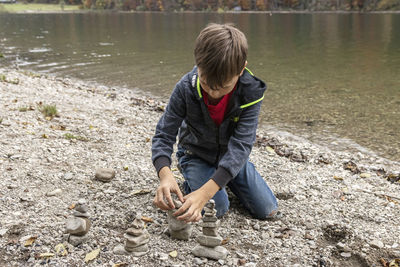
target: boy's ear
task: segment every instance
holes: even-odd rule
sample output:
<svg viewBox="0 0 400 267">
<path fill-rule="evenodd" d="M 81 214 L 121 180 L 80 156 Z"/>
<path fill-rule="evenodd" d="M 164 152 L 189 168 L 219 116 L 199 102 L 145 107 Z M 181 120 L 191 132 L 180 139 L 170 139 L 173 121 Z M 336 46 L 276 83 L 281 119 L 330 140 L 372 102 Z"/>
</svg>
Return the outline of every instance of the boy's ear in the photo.
<svg viewBox="0 0 400 267">
<path fill-rule="evenodd" d="M 247 61 L 246 59 L 245 64 L 239 76 L 241 76 L 243 73 L 246 67 L 248 62 Z"/>
</svg>

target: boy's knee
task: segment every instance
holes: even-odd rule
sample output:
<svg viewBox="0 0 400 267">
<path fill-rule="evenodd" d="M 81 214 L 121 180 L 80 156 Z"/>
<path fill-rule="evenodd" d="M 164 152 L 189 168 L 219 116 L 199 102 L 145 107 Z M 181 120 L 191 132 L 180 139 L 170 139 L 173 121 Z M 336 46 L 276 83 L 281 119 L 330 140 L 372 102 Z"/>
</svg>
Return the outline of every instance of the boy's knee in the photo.
<svg viewBox="0 0 400 267">
<path fill-rule="evenodd" d="M 256 211 L 252 213 L 252 216 L 257 219 L 264 220 L 273 219 L 277 218 L 278 213 L 279 214 L 277 205 L 272 205 L 270 206 L 268 208 L 268 206 L 262 209 L 256 210 Z"/>
</svg>

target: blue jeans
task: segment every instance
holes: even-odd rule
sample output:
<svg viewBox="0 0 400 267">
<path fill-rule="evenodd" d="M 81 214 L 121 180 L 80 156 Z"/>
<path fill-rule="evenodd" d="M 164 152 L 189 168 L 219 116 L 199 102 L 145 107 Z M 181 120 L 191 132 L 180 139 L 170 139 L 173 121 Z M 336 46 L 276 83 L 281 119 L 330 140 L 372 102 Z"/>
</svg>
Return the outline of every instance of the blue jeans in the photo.
<svg viewBox="0 0 400 267">
<path fill-rule="evenodd" d="M 259 219 L 267 219 L 272 212 L 277 210 L 278 206 L 277 200 L 269 187 L 264 180 L 256 170 L 254 166 L 251 162 L 247 161 L 236 177 L 233 178 L 227 185 L 253 217 Z M 193 155 L 188 154 L 181 148 L 179 148 L 177 154 L 179 164 L 181 168 L 181 171 L 185 179 L 184 186 L 185 195 L 198 189 L 207 182 L 217 169 L 203 160 Z M 213 198 L 214 199 L 217 211 L 217 218 L 222 216 L 229 210 L 229 202 L 227 193 L 225 187 L 216 193 Z"/>
</svg>

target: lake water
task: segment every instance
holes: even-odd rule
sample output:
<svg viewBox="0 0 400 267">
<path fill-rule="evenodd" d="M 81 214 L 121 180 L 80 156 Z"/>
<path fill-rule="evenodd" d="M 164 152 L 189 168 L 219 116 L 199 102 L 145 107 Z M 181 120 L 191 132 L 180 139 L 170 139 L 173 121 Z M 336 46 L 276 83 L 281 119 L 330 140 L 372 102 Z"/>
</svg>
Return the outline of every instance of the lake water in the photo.
<svg viewBox="0 0 400 267">
<path fill-rule="evenodd" d="M 149 13 L 95 13 L 91 14 L 0 14 L 0 51 L 6 56 L 0 62 L 43 73 L 50 73 L 62 76 L 69 76 L 113 86 L 128 87 L 146 94 L 168 97 L 175 84 L 181 76 L 193 67 L 193 44 L 198 33 L 209 22 L 233 22 L 247 35 L 249 44 L 249 68 L 259 77 L 268 83 L 269 89 L 263 104 L 260 126 L 290 132 L 330 146 L 346 149 L 353 147 L 370 150 L 396 161 L 400 160 L 400 14 L 213 14 L 193 13 L 171 14 Z"/>
</svg>

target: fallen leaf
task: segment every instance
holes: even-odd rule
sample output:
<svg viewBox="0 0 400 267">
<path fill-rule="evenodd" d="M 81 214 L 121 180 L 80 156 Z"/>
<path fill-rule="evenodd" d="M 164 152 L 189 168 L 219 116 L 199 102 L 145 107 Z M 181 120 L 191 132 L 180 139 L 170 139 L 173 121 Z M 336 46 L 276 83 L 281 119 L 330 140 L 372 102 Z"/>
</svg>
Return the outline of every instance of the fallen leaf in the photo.
<svg viewBox="0 0 400 267">
<path fill-rule="evenodd" d="M 39 258 L 49 258 L 55 256 L 55 254 L 53 253 L 41 253 L 39 256 Z"/>
<path fill-rule="evenodd" d="M 175 168 L 172 168 L 171 171 L 177 171 L 179 169 Z"/>
<path fill-rule="evenodd" d="M 118 263 L 113 265 L 112 267 L 121 267 L 128 266 L 128 263 L 122 262 L 124 263 Z"/>
<path fill-rule="evenodd" d="M 62 130 L 62 131 L 66 130 L 66 127 L 62 125 L 51 125 L 50 128 L 54 130 Z"/>
<path fill-rule="evenodd" d="M 389 263 L 389 265 L 387 266 L 392 267 L 399 267 L 400 263 L 400 259 L 398 258 L 397 258 L 393 260 Z"/>
<path fill-rule="evenodd" d="M 343 179 L 342 177 L 337 176 L 333 176 L 334 179 L 340 181 L 344 180 Z"/>
<path fill-rule="evenodd" d="M 175 250 L 169 253 L 169 254 L 172 258 L 176 258 L 178 254 L 179 253 Z"/>
<path fill-rule="evenodd" d="M 87 254 L 86 253 L 85 259 L 84 259 L 87 264 L 89 261 L 93 260 L 98 256 L 100 252 L 100 248 L 99 248 L 97 249 L 96 249 Z"/>
<path fill-rule="evenodd" d="M 141 220 L 145 222 L 153 223 L 155 221 L 153 219 L 148 217 L 142 216 Z"/>
<path fill-rule="evenodd" d="M 145 141 L 148 142 L 150 141 L 150 138 L 146 138 Z"/>
<path fill-rule="evenodd" d="M 66 256 L 68 253 L 67 248 L 66 250 L 65 246 L 61 243 L 55 246 L 56 254 L 62 256 Z"/>
<path fill-rule="evenodd" d="M 134 190 L 133 195 L 137 195 L 146 194 L 150 193 L 152 191 L 149 189 L 141 189 L 136 191 L 135 192 Z"/>
<path fill-rule="evenodd" d="M 74 203 L 72 204 L 67 208 L 70 210 L 74 209 L 76 204 Z"/>
<path fill-rule="evenodd" d="M 228 236 L 227 238 L 226 238 L 221 241 L 221 245 L 224 245 L 228 243 L 230 239 Z"/>
<path fill-rule="evenodd" d="M 25 247 L 30 246 L 34 243 L 37 238 L 37 236 L 33 236 L 31 237 L 25 241 L 24 245 Z"/>
<path fill-rule="evenodd" d="M 275 151 L 272 147 L 268 146 L 266 148 L 267 152 L 271 154 L 275 154 Z"/>
<path fill-rule="evenodd" d="M 49 137 L 45 134 L 42 134 L 42 138 L 47 139 Z"/>
<path fill-rule="evenodd" d="M 371 176 L 371 174 L 367 173 L 361 173 L 360 176 L 360 178 L 370 178 Z"/>
<path fill-rule="evenodd" d="M 124 171 L 128 171 L 129 167 L 127 166 L 125 166 L 123 167 Z"/>
</svg>

